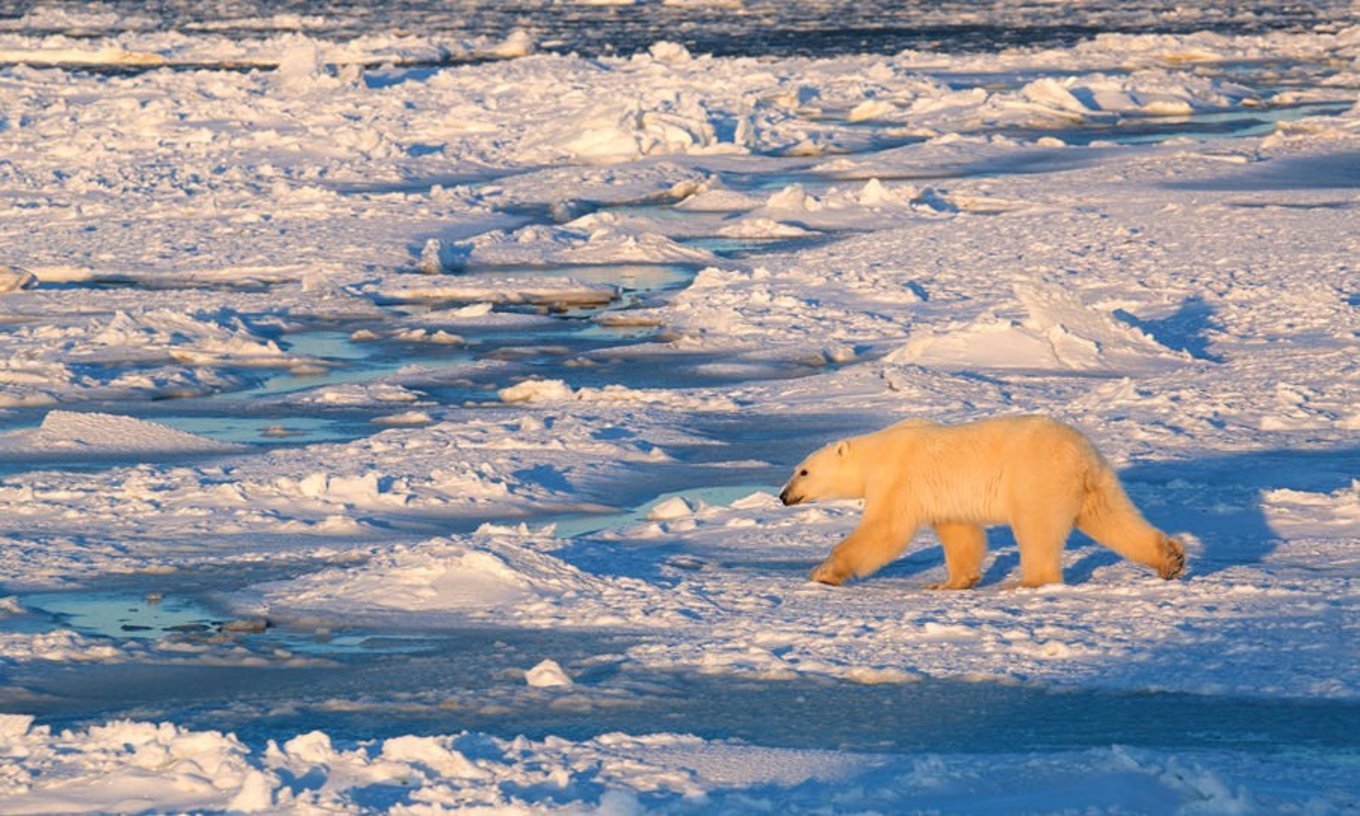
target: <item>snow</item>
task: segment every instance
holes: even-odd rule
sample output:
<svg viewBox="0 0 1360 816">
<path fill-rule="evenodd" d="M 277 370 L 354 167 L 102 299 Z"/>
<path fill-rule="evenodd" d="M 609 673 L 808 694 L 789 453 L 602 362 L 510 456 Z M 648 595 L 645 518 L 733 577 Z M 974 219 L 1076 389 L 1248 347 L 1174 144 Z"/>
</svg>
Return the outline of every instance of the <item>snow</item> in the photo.
<svg viewBox="0 0 1360 816">
<path fill-rule="evenodd" d="M 0 724 L 6 751 L 24 758 L 24 767 L 5 780 L 5 812 L 136 812 L 152 801 L 162 808 L 256 812 L 370 810 L 400 790 L 410 799 L 406 809 L 470 812 L 635 813 L 659 809 L 683 813 L 779 808 L 790 813 L 817 812 L 826 808 L 826 791 L 834 788 L 835 807 L 902 812 L 926 807 L 991 814 L 1046 807 L 1055 789 L 1074 807 L 1102 807 L 1112 793 L 1139 812 L 1235 813 L 1282 808 L 1324 812 L 1353 805 L 1355 800 L 1337 788 L 1307 795 L 1321 769 L 1276 774 L 1264 763 L 1241 769 L 1253 781 L 1269 790 L 1260 799 L 1222 777 L 1223 755 L 1208 752 L 1169 756 L 1143 749 L 1107 748 L 1035 758 L 1019 755 L 979 758 L 965 754 L 908 758 L 847 752 L 763 748 L 660 733 L 639 737 L 609 733 L 587 741 L 499 739 L 470 734 L 429 737 L 405 736 L 351 746 L 337 745 L 327 734 L 314 730 L 254 751 L 230 734 L 128 720 L 57 733 L 10 714 Z M 552 792 L 541 801 L 535 791 Z"/>
<path fill-rule="evenodd" d="M 211 453 L 238 451 L 240 447 L 201 437 L 159 424 L 129 417 L 92 412 L 79 413 L 53 409 L 47 413 L 41 426 L 34 431 L 17 431 L 0 435 L 0 452 L 13 456 L 27 453 L 107 454 L 136 452 L 142 454 Z"/>
<path fill-rule="evenodd" d="M 1215 32 L 1103 33 L 1066 47 L 718 58 L 666 29 L 634 54 L 551 53 L 535 10 L 521 32 L 472 37 L 435 28 L 349 31 L 337 16 L 254 14 L 167 28 L 155 17 L 80 5 L 42 8 L 0 23 L 0 249 L 0 712 L 0 812 L 1023 812 L 1344 813 L 1355 809 L 1360 615 L 1360 277 L 1355 273 L 1360 33 L 1337 11 L 1331 24 L 1239 32 L 1204 7 L 1179 11 Z M 1087 432 L 1152 521 L 1187 542 L 1187 577 L 1167 583 L 1078 536 L 1067 545 L 1065 586 L 1014 589 L 1018 552 L 1009 530 L 992 530 L 981 586 L 968 592 L 929 592 L 944 570 L 939 544 L 925 531 L 882 574 L 836 589 L 807 582 L 808 571 L 860 518 L 854 502 L 784 508 L 775 496 L 790 467 L 822 443 L 915 415 L 945 422 L 1019 413 L 1048 413 Z M 664 15 L 711 5 L 732 26 L 766 6 L 722 1 L 552 13 Z M 967 25 L 1016 11 L 942 5 L 921 17 Z M 1078 5 L 1072 13 L 1102 24 L 1151 11 Z M 182 629 L 140 608 L 187 603 Z"/>
<path fill-rule="evenodd" d="M 695 509 L 683 497 L 675 496 L 657 503 L 648 511 L 647 519 L 651 521 L 668 521 L 686 517 Z"/>
<path fill-rule="evenodd" d="M 525 679 L 528 685 L 535 687 L 559 687 L 572 685 L 571 679 L 562 669 L 560 665 L 551 659 L 546 659 L 526 672 Z"/>
<path fill-rule="evenodd" d="M 31 288 L 37 284 L 37 279 L 30 271 L 11 266 L 0 266 L 0 292 L 7 292 Z"/>
<path fill-rule="evenodd" d="M 988 313 L 967 324 L 946 327 L 913 336 L 906 345 L 884 358 L 890 361 L 958 370 L 979 370 L 1017 368 L 1025 370 L 1092 371 L 1131 373 L 1189 361 L 1188 353 L 1175 354 L 1135 327 L 1122 324 L 1111 315 L 1092 311 L 1060 288 L 1017 288 L 1015 296 L 1027 314 L 1022 321 L 1008 320 Z"/>
</svg>

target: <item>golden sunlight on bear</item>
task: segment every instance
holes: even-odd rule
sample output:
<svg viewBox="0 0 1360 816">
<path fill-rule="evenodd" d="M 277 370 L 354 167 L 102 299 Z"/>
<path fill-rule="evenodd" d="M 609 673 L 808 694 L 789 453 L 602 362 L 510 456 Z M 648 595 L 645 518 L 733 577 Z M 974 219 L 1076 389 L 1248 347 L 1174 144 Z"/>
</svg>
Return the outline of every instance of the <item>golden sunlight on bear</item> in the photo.
<svg viewBox="0 0 1360 816">
<path fill-rule="evenodd" d="M 1061 552 L 1073 526 L 1127 559 L 1152 567 L 1165 580 L 1181 575 L 1185 561 L 1183 545 L 1150 525 L 1125 494 L 1116 475 L 1083 434 L 1047 417 L 1020 415 L 949 426 L 913 419 L 823 447 L 799 464 L 779 497 L 786 506 L 817 500 L 864 498 L 862 521 L 810 575 L 813 580 L 837 586 L 850 577 L 866 577 L 901 554 L 920 525 L 931 524 L 943 546 L 949 578 L 935 589 L 965 589 L 977 584 L 986 547 L 985 525 L 1006 524 L 1012 528 L 1019 550 L 1023 587 L 1062 582 Z"/>
</svg>

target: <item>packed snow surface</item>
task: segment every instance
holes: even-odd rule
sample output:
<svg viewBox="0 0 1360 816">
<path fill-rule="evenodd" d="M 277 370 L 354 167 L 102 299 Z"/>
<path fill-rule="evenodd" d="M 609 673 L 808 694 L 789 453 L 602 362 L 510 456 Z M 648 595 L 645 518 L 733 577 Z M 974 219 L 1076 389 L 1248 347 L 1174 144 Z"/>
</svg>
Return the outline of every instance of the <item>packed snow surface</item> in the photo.
<svg viewBox="0 0 1360 816">
<path fill-rule="evenodd" d="M 482 9 L 480 34 L 421 4 L 396 4 L 382 29 L 363 11 L 274 14 L 243 4 L 224 20 L 121 5 L 33 6 L 0 25 L 0 813 L 193 811 L 286 812 L 1355 812 L 1360 784 L 1360 296 L 1360 36 L 1347 8 L 1207 4 L 1148 34 L 1149 3 L 1078 6 L 1090 30 L 980 50 L 967 44 L 1018 14 L 1053 14 L 1032 4 L 935 4 L 919 12 L 950 27 L 943 50 L 827 46 L 818 57 L 778 43 L 835 17 L 834 3 L 789 12 L 749 55 L 711 56 L 703 32 L 743 32 L 765 2 L 532 5 L 524 32 Z M 1014 537 L 994 528 L 979 588 L 932 592 L 945 567 L 929 530 L 878 575 L 834 589 L 805 576 L 860 519 L 854 501 L 784 507 L 775 497 L 793 465 L 821 444 L 914 416 L 946 422 L 1046 413 L 1086 432 L 1152 522 L 1186 542 L 1188 574 L 1170 583 L 1076 535 L 1064 554 L 1066 585 L 1019 590 Z M 624 31 L 643 18 L 653 36 L 606 54 L 584 30 L 602 19 Z M 655 41 L 663 21 L 705 20 L 687 43 Z"/>
</svg>

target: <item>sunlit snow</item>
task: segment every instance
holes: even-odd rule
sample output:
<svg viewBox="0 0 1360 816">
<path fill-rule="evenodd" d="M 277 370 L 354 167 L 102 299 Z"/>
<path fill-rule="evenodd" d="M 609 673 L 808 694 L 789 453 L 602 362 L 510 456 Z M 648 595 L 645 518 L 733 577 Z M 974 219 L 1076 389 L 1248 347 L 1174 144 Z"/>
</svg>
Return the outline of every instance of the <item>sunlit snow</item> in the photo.
<svg viewBox="0 0 1360 816">
<path fill-rule="evenodd" d="M 104 812 L 891 813 L 1351 813 L 1360 808 L 1360 203 L 1360 28 L 1350 3 L 773 3 L 751 0 L 490 4 L 238 4 L 215 18 L 194 4 L 117 2 L 34 5 L 0 12 L 0 737 L 0 813 Z M 791 467 L 819 445 L 913 416 L 951 422 L 1018 413 L 1045 413 L 1080 428 L 1098 445 L 1150 521 L 1187 542 L 1187 576 L 1168 583 L 1078 535 L 1067 544 L 1064 585 L 1017 590 L 1018 553 L 1009 529 L 992 529 L 980 586 L 960 593 L 926 590 L 945 575 L 940 545 L 928 531 L 879 575 L 838 588 L 809 583 L 807 573 L 860 518 L 855 502 L 784 507 L 776 497 Z"/>
</svg>

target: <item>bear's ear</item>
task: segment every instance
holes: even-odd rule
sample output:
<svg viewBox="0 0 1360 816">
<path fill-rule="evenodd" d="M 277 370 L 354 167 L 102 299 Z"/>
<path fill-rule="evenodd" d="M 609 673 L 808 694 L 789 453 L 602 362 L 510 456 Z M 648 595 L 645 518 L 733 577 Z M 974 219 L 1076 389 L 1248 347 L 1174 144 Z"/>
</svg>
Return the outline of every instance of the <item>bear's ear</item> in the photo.
<svg viewBox="0 0 1360 816">
<path fill-rule="evenodd" d="M 847 440 L 842 440 L 837 443 L 835 451 L 838 457 L 844 458 L 849 453 L 850 447 L 850 442 Z"/>
</svg>

